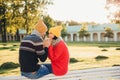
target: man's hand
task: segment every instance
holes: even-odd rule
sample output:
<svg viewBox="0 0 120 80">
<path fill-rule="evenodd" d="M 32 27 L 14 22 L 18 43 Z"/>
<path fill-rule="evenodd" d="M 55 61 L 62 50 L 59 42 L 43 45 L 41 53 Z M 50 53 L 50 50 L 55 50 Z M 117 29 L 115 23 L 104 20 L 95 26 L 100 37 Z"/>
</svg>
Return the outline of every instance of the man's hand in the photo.
<svg viewBox="0 0 120 80">
<path fill-rule="evenodd" d="M 43 42 L 43 46 L 45 47 L 49 47 L 51 43 L 51 40 L 48 38 L 46 38 Z"/>
</svg>

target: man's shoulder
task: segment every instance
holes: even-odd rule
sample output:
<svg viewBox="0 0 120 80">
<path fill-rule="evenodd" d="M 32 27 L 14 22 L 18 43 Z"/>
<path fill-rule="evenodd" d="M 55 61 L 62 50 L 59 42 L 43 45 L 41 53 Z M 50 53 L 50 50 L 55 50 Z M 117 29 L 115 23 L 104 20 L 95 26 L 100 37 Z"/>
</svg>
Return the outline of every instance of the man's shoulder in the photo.
<svg viewBox="0 0 120 80">
<path fill-rule="evenodd" d="M 32 34 L 30 35 L 28 35 L 22 39 L 25 40 L 30 40 L 34 42 L 41 42 L 42 40 L 39 36 Z"/>
</svg>

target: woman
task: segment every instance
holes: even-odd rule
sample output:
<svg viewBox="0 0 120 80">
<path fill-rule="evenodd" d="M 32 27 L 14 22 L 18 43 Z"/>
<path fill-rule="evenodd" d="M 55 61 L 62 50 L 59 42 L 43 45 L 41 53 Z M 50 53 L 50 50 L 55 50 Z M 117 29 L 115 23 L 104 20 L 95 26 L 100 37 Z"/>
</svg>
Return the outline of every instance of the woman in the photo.
<svg viewBox="0 0 120 80">
<path fill-rule="evenodd" d="M 65 75 L 66 74 L 68 70 L 69 58 L 69 54 L 68 49 L 66 44 L 62 39 L 60 36 L 61 34 L 62 27 L 60 26 L 56 26 L 58 27 L 54 27 L 50 28 L 49 33 L 49 39 L 51 40 L 51 44 L 48 49 L 48 56 L 51 61 L 52 69 L 53 74 L 57 76 Z"/>
</svg>

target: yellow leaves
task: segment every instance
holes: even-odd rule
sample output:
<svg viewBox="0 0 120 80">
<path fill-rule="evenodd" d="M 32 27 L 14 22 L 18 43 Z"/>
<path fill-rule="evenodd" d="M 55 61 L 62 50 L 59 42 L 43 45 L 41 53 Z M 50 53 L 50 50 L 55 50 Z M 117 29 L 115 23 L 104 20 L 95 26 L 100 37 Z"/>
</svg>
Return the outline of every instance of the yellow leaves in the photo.
<svg viewBox="0 0 120 80">
<path fill-rule="evenodd" d="M 109 27 L 106 27 L 105 30 L 107 32 L 113 30 Z"/>
<path fill-rule="evenodd" d="M 12 16 L 12 13 L 7 13 L 6 16 L 8 17 Z"/>
<path fill-rule="evenodd" d="M 80 31 L 87 31 L 88 30 L 87 25 L 86 23 L 83 23 L 81 28 Z"/>
<path fill-rule="evenodd" d="M 120 24 L 119 23 L 118 28 L 120 28 Z"/>
<path fill-rule="evenodd" d="M 110 27 L 106 27 L 105 30 L 106 32 L 104 36 L 109 38 L 113 38 L 113 32 L 111 28 Z"/>
<path fill-rule="evenodd" d="M 12 27 L 7 27 L 7 32 L 12 34 L 13 35 L 17 34 L 16 33 L 16 29 L 17 30 L 15 26 L 10 26 Z"/>
</svg>

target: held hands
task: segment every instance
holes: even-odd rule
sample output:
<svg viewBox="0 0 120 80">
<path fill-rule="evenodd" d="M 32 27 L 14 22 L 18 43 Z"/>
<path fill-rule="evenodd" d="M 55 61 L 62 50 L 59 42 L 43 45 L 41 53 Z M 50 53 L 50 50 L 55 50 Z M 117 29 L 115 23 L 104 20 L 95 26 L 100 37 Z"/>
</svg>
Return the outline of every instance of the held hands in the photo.
<svg viewBox="0 0 120 80">
<path fill-rule="evenodd" d="M 49 47 L 51 43 L 51 39 L 47 38 L 45 40 L 44 38 L 43 45 L 45 47 Z"/>
</svg>

